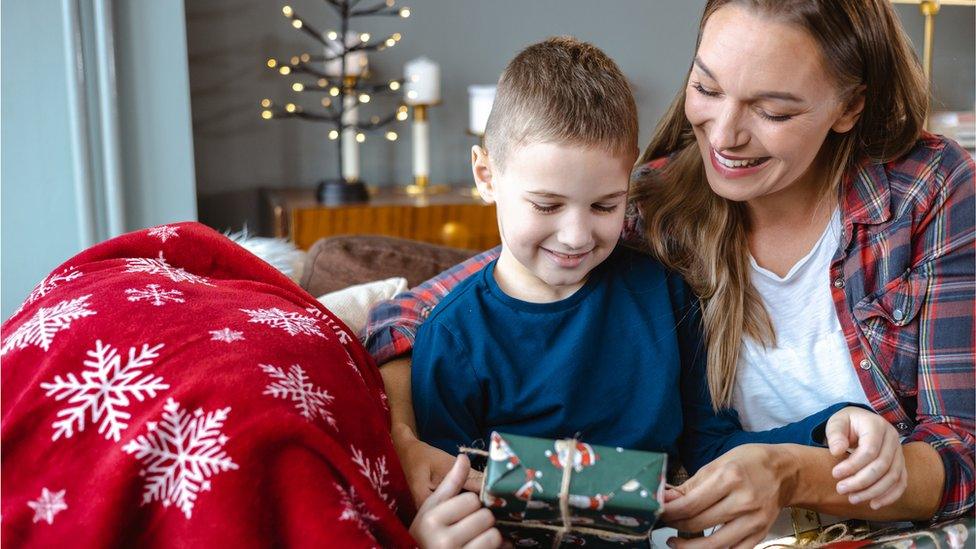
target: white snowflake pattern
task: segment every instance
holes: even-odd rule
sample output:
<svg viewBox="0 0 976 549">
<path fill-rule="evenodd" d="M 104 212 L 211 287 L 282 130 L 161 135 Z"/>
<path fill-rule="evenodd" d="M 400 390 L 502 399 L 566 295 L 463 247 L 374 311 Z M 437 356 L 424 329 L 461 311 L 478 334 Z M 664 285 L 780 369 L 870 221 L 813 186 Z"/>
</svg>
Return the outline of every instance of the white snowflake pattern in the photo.
<svg viewBox="0 0 976 549">
<path fill-rule="evenodd" d="M 337 427 L 335 419 L 326 407 L 335 399 L 328 392 L 313 385 L 310 381 L 305 371 L 297 364 L 292 365 L 286 374 L 283 369 L 272 365 L 260 364 L 261 369 L 273 379 L 277 380 L 266 387 L 263 394 L 283 399 L 289 399 L 294 402 L 301 415 L 310 421 L 314 421 L 316 417 L 322 417 L 333 429 Z"/>
<path fill-rule="evenodd" d="M 324 338 L 326 338 L 317 325 L 317 319 L 294 312 L 287 312 L 277 308 L 272 308 L 268 309 L 258 309 L 254 310 L 244 309 L 239 309 L 250 316 L 249 322 L 254 323 L 267 325 L 274 328 L 282 329 L 292 336 L 299 334 L 313 335 Z"/>
<path fill-rule="evenodd" d="M 176 227 L 165 225 L 149 228 L 146 235 L 158 238 L 164 243 L 170 238 L 175 238 L 180 236 Z"/>
<path fill-rule="evenodd" d="M 84 274 L 73 267 L 69 267 L 57 273 L 53 273 L 41 281 L 31 292 L 25 300 L 14 312 L 12 316 L 19 314 L 24 308 L 49 293 L 56 288 L 62 283 L 72 281 L 82 276 Z"/>
<path fill-rule="evenodd" d="M 359 468 L 359 472 L 366 477 L 375 491 L 383 500 L 391 510 L 396 510 L 396 502 L 385 490 L 389 482 L 388 476 L 389 472 L 386 465 L 386 456 L 378 457 L 375 461 L 367 458 L 355 446 L 351 446 L 352 460 Z"/>
<path fill-rule="evenodd" d="M 0 355 L 4 355 L 14 349 L 21 349 L 31 346 L 38 346 L 46 352 L 59 331 L 68 329 L 74 320 L 96 314 L 96 311 L 89 309 L 87 301 L 92 295 L 88 294 L 74 299 L 64 300 L 49 308 L 41 307 L 35 315 L 21 325 L 6 340 L 0 349 Z"/>
<path fill-rule="evenodd" d="M 186 303 L 182 296 L 183 292 L 176 290 L 165 290 L 156 284 L 149 284 L 143 289 L 130 288 L 125 290 L 126 299 L 131 302 L 136 302 L 146 300 L 150 300 L 151 304 L 155 306 L 162 306 L 169 302 L 180 303 Z"/>
<path fill-rule="evenodd" d="M 229 439 L 219 431 L 229 415 L 230 407 L 206 413 L 201 408 L 190 414 L 183 410 L 178 402 L 170 397 L 165 405 L 161 422 L 148 422 L 146 435 L 140 435 L 123 447 L 123 451 L 132 454 L 146 465 L 139 473 L 147 480 L 143 496 L 143 505 L 159 500 L 165 508 L 175 504 L 189 520 L 199 493 L 212 489 L 209 478 L 221 473 L 239 468 L 225 452 L 224 446 Z"/>
<path fill-rule="evenodd" d="M 376 540 L 369 528 L 371 523 L 379 520 L 379 517 L 371 513 L 365 503 L 361 501 L 357 495 L 354 487 L 350 487 L 348 493 L 339 483 L 334 483 L 334 487 L 340 494 L 340 503 L 342 510 L 339 516 L 339 521 L 351 521 L 376 544 Z"/>
<path fill-rule="evenodd" d="M 90 359 L 82 362 L 87 369 L 82 371 L 80 381 L 73 372 L 62 378 L 59 374 L 50 382 L 41 383 L 40 387 L 46 390 L 45 396 L 61 401 L 70 398 L 68 404 L 76 404 L 60 410 L 57 414 L 58 420 L 52 423 L 54 430 L 51 441 L 56 441 L 62 436 L 69 438 L 73 437 L 75 424 L 78 432 L 84 431 L 86 416 L 90 416 L 92 425 L 100 421 L 98 432 L 106 438 L 119 442 L 121 433 L 128 427 L 127 421 L 132 416 L 123 409 L 130 404 L 130 396 L 140 401 L 155 397 L 157 392 L 170 388 L 159 375 L 145 374 L 142 370 L 152 364 L 163 344 L 152 347 L 144 343 L 139 351 L 134 347 L 129 348 L 126 365 L 121 367 L 121 357 L 115 348 L 96 339 L 95 348 L 86 352 Z"/>
<path fill-rule="evenodd" d="M 231 343 L 240 340 L 244 340 L 243 332 L 231 330 L 232 329 L 226 327 L 222 329 L 210 331 L 212 341 L 222 341 L 227 343 Z"/>
<path fill-rule="evenodd" d="M 62 511 L 66 510 L 68 507 L 64 500 L 66 490 L 61 490 L 57 492 L 50 492 L 48 488 L 44 487 L 40 496 L 37 500 L 28 502 L 27 505 L 36 512 L 33 518 L 33 524 L 42 520 L 46 521 L 49 525 L 53 523 L 55 515 Z"/>
<path fill-rule="evenodd" d="M 161 251 L 156 259 L 144 258 L 132 258 L 126 259 L 127 265 L 126 273 L 143 273 L 164 276 L 175 282 L 187 282 L 193 284 L 201 284 L 211 286 L 215 286 L 207 278 L 187 272 L 185 269 L 169 265 Z"/>
<path fill-rule="evenodd" d="M 336 335 L 340 343 L 344 345 L 350 343 L 352 339 L 348 332 L 341 327 L 338 323 L 324 314 L 319 309 L 312 307 L 306 308 L 306 310 L 313 316 L 325 322 L 325 323 Z"/>
</svg>

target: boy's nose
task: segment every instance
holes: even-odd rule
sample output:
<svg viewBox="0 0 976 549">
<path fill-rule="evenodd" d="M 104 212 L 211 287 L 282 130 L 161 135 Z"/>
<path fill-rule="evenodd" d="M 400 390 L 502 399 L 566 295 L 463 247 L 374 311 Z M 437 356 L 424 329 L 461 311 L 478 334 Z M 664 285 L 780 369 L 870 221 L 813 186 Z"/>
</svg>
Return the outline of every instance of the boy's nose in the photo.
<svg viewBox="0 0 976 549">
<path fill-rule="evenodd" d="M 592 242 L 592 232 L 589 224 L 577 218 L 567 220 L 559 232 L 558 236 L 558 240 L 561 245 L 565 247 L 565 252 L 584 251 L 589 247 Z"/>
</svg>

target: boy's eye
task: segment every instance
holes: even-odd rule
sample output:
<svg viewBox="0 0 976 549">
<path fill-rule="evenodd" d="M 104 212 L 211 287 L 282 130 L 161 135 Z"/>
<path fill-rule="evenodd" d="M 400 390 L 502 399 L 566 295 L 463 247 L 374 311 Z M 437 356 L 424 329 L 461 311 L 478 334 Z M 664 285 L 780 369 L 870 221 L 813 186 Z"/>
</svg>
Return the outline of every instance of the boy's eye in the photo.
<svg viewBox="0 0 976 549">
<path fill-rule="evenodd" d="M 597 211 L 603 213 L 610 213 L 617 209 L 617 204 L 608 205 L 606 204 L 601 204 L 597 203 L 592 205 L 592 208 Z"/>
<path fill-rule="evenodd" d="M 553 205 L 545 204 L 541 204 L 530 202 L 535 210 L 539 211 L 543 213 L 549 213 L 553 212 L 559 208 L 558 204 Z"/>
<path fill-rule="evenodd" d="M 720 95 L 720 93 L 715 91 L 708 90 L 701 84 L 697 82 L 693 84 L 693 88 L 700 93 L 708 97 L 716 97 Z"/>
</svg>

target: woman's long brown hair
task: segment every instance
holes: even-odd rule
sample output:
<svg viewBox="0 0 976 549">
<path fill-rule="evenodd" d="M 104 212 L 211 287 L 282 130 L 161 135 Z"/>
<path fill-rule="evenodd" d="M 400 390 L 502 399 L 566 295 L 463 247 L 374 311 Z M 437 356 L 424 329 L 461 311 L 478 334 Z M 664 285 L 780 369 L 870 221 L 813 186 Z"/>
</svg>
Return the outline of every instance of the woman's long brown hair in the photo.
<svg viewBox="0 0 976 549">
<path fill-rule="evenodd" d="M 730 407 L 743 338 L 748 337 L 767 346 L 774 346 L 777 338 L 760 296 L 751 284 L 747 240 L 748 218 L 743 204 L 724 199 L 712 192 L 706 179 L 703 161 L 691 126 L 684 113 L 685 87 L 676 97 L 639 162 L 643 163 L 666 156 L 672 157 L 666 166 L 636 183 L 634 196 L 643 211 L 648 241 L 654 254 L 666 265 L 682 274 L 701 300 L 707 357 L 707 379 L 714 408 Z M 863 90 L 866 104 L 855 126 L 845 134 L 829 133 L 821 148 L 832 184 L 824 193 L 837 192 L 845 177 L 863 161 L 885 162 L 907 153 L 917 141 L 927 116 L 929 95 L 927 83 L 907 38 L 888 0 L 709 0 L 704 10 L 699 27 L 698 44 L 710 14 L 728 4 L 742 5 L 760 15 L 793 24 L 809 33 L 819 46 L 826 67 L 845 103 Z"/>
</svg>

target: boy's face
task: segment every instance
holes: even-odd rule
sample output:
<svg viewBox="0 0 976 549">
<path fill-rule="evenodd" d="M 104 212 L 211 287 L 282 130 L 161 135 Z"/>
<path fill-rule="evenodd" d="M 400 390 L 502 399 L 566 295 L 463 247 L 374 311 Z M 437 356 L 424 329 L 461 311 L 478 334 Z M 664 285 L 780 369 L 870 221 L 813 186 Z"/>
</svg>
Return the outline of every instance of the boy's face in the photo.
<svg viewBox="0 0 976 549">
<path fill-rule="evenodd" d="M 472 158 L 474 175 L 483 199 L 496 204 L 503 249 L 494 273 L 502 289 L 511 296 L 528 301 L 543 302 L 559 300 L 572 294 L 582 285 L 590 271 L 606 259 L 617 243 L 624 219 L 630 173 L 637 154 L 609 153 L 602 148 L 548 143 L 533 143 L 513 148 L 508 155 L 503 170 L 497 170 L 481 147 L 474 147 Z"/>
</svg>

